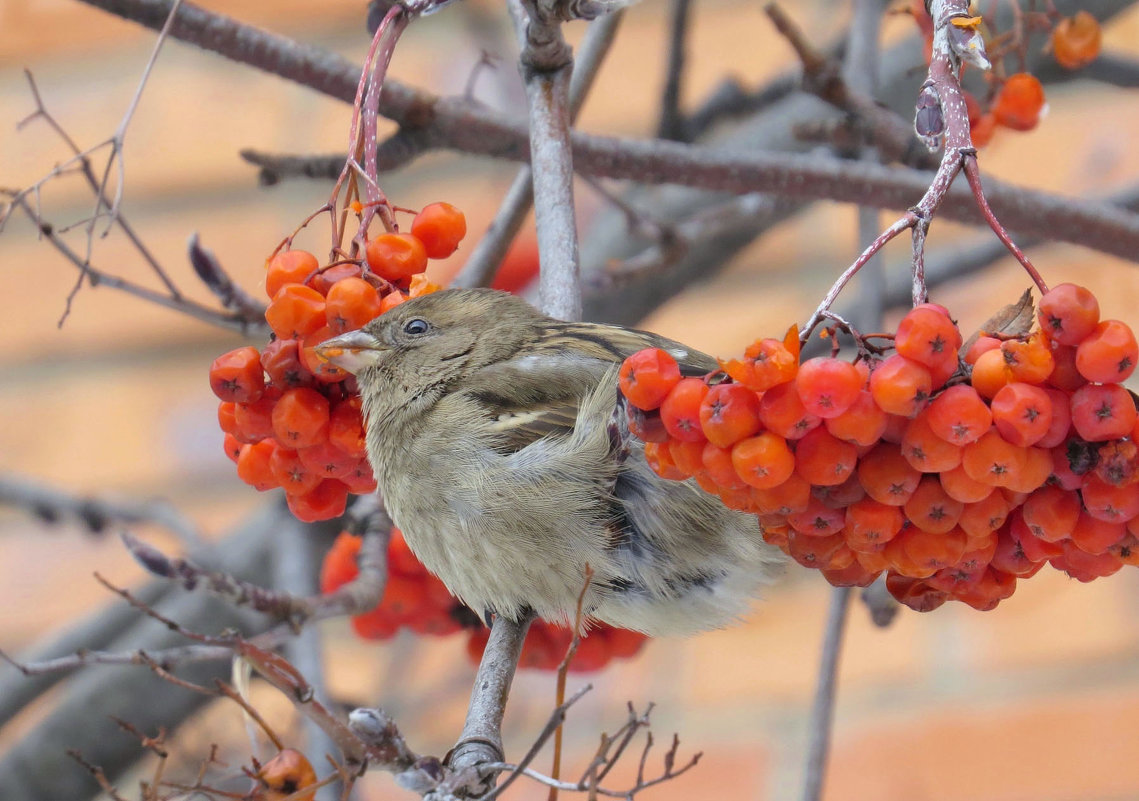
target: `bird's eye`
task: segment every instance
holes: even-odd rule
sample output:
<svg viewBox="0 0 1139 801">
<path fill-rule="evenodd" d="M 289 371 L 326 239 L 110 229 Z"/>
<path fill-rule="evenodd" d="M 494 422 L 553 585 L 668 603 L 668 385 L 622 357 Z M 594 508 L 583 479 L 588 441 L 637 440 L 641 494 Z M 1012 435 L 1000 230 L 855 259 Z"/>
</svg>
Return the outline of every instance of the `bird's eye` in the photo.
<svg viewBox="0 0 1139 801">
<path fill-rule="evenodd" d="M 424 334 L 429 330 L 430 326 L 428 322 L 419 318 L 414 318 L 406 323 L 404 327 L 404 333 L 411 335 L 420 335 Z"/>
</svg>

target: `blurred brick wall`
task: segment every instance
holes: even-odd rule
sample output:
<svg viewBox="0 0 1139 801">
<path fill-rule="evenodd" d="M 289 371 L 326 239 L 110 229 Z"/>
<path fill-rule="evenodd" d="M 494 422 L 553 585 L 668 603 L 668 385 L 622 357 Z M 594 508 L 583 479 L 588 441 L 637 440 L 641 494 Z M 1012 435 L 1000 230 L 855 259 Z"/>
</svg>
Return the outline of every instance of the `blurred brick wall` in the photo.
<svg viewBox="0 0 1139 801">
<path fill-rule="evenodd" d="M 931 615 L 903 614 L 890 630 L 875 630 L 860 607 L 853 608 L 843 658 L 829 799 L 1102 801 L 1139 797 L 1139 580 L 1131 570 L 1087 587 L 1045 570 L 991 614 L 946 607 Z M 240 339 L 107 289 L 82 289 L 63 328 L 55 327 L 76 274 L 18 220 L 0 238 L 0 317 L 8 346 L 0 358 L 0 467 L 79 492 L 165 496 L 218 536 L 263 499 L 238 482 L 222 451 L 204 371 L 212 357 Z M 127 136 L 124 213 L 191 297 L 208 301 L 184 260 L 185 240 L 195 230 L 244 286 L 257 290 L 265 253 L 328 194 L 326 184 L 299 182 L 261 190 L 237 150 L 334 152 L 343 146 L 349 109 L 308 91 L 169 42 Z M 796 797 L 828 588 L 795 570 L 742 627 L 693 638 L 652 643 L 642 658 L 591 678 L 596 688 L 571 715 L 568 750 L 579 762 L 601 729 L 619 725 L 624 701 L 655 701 L 658 742 L 676 729 L 688 748 L 706 752 L 698 769 L 646 796 L 661 799 L 788 799 Z M 92 144 L 115 130 L 154 38 L 136 26 L 65 0 L 0 0 L 0 184 L 25 186 L 67 155 L 38 122 L 17 133 L 13 123 L 33 109 L 20 67 L 32 68 L 49 107 L 81 144 Z M 745 251 L 724 274 L 662 308 L 646 325 L 724 356 L 807 315 L 823 289 L 857 251 L 852 209 L 822 204 Z M 986 174 L 1066 194 L 1105 192 L 1135 182 L 1139 172 L 1136 93 L 1075 83 L 1054 90 L 1046 123 L 1033 134 L 1000 136 L 981 156 Z M 393 708 L 416 749 L 443 752 L 459 728 L 471 673 L 459 641 L 374 646 L 353 641 L 343 623 L 328 624 L 330 682 L 337 695 Z M 0 621 L 0 647 L 18 650 L 53 625 L 106 600 L 88 576 L 93 567 L 123 583 L 140 577 L 117 543 L 42 528 L 0 509 L 0 606 L 20 611 Z M 581 123 L 589 130 L 642 136 L 654 127 L 666 9 L 660 0 L 634 7 Z M 697 4 L 687 97 L 695 101 L 728 72 L 755 86 L 792 58 L 753 4 L 721 0 Z M 486 25 L 492 3 L 471 1 L 413 26 L 392 64 L 394 76 L 440 92 L 461 92 L 481 46 L 498 47 L 505 34 Z M 406 207 L 445 198 L 465 208 L 474 234 L 484 229 L 513 173 L 513 166 L 435 154 L 384 181 L 389 196 Z M 233 0 L 205 5 L 358 59 L 366 48 L 361 3 Z M 1078 279 L 1100 294 L 1106 315 L 1138 321 L 1139 277 L 1133 265 L 1066 245 L 1036 250 L 1033 258 L 1052 281 Z M 969 328 L 1026 285 L 1022 274 L 1008 262 L 936 294 Z M 514 754 L 539 730 L 552 703 L 549 676 L 522 675 L 507 720 Z M 152 285 L 153 281 L 120 237 L 97 242 L 95 264 Z M 88 193 L 71 178 L 44 192 L 55 220 L 80 219 L 91 205 Z M 475 89 L 488 102 L 504 104 L 517 95 L 509 52 Z M 843 25 L 830 4 L 802 3 L 794 12 L 823 41 Z M 1131 12 L 1107 33 L 1110 45 L 1136 51 L 1139 15 Z M 214 711 L 209 738 L 240 737 L 240 722 L 229 708 Z M 938 222 L 930 246 L 952 244 L 965 230 Z M 391 786 L 385 776 L 365 783 L 380 798 Z M 0 749 L 17 733 L 0 731 Z"/>
</svg>

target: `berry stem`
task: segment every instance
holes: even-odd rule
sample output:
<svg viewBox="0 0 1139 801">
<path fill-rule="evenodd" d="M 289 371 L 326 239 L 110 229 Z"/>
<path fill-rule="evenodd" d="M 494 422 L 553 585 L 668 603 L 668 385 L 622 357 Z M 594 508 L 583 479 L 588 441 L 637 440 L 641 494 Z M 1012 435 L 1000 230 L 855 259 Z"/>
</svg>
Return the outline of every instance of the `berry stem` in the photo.
<svg viewBox="0 0 1139 801">
<path fill-rule="evenodd" d="M 983 190 L 980 172 L 976 156 L 966 156 L 964 167 L 965 174 L 978 206 L 985 219 L 998 238 L 1022 265 L 1042 294 L 1048 293 L 1048 286 L 1042 277 L 1028 258 L 1014 241 L 992 211 Z"/>
</svg>

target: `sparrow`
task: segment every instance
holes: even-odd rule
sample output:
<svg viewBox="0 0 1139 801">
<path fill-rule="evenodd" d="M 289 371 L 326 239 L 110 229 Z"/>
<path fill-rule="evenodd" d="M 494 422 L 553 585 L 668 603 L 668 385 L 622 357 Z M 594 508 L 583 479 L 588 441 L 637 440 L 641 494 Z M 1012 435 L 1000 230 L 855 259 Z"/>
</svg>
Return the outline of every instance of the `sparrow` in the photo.
<svg viewBox="0 0 1139 801">
<path fill-rule="evenodd" d="M 618 391 L 617 371 L 625 357 L 650 346 L 664 349 L 678 361 L 685 375 L 704 375 L 718 368 L 711 356 L 652 333 L 603 324 L 566 322 L 547 317 L 516 296 L 490 289 L 450 289 L 407 300 L 357 330 L 331 338 L 316 348 L 323 357 L 356 376 L 365 414 L 367 453 L 388 510 L 416 557 L 470 608 L 517 619 L 532 613 L 557 624 L 574 622 L 580 596 L 586 619 L 655 635 L 685 634 L 730 625 L 746 613 L 755 594 L 778 573 L 783 554 L 765 543 L 756 516 L 731 510 L 692 481 L 668 481 L 649 469 L 642 445 L 630 434 L 624 401 Z"/>
</svg>

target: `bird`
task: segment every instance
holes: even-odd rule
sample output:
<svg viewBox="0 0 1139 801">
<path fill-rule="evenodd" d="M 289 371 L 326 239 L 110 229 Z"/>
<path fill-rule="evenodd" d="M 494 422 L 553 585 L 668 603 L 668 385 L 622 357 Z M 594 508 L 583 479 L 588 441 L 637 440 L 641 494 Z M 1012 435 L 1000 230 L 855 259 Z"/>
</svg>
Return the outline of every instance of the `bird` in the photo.
<svg viewBox="0 0 1139 801">
<path fill-rule="evenodd" d="M 364 409 L 367 453 L 385 504 L 413 553 L 462 601 L 477 611 L 518 620 L 532 614 L 563 626 L 575 622 L 580 598 L 585 619 L 656 636 L 689 634 L 737 623 L 749 610 L 754 596 L 778 574 L 783 554 L 764 542 L 757 516 L 729 509 L 693 481 L 664 480 L 649 468 L 642 445 L 630 434 L 624 400 L 618 390 L 618 369 L 624 358 L 647 347 L 662 348 L 676 359 L 685 375 L 705 375 L 718 368 L 713 357 L 653 333 L 597 323 L 560 321 L 544 315 L 518 296 L 491 289 L 446 289 L 405 301 L 356 330 L 327 339 L 316 351 L 325 359 L 355 375 Z"/>
</svg>

